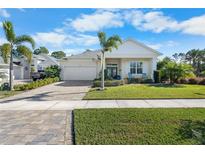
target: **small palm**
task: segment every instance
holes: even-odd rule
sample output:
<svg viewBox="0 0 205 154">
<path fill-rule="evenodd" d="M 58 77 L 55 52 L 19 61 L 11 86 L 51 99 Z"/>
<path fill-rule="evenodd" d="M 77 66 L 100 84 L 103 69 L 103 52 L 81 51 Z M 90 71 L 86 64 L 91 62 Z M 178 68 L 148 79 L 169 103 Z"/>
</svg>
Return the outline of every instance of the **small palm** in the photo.
<svg viewBox="0 0 205 154">
<path fill-rule="evenodd" d="M 32 57 L 32 53 L 31 49 L 24 45 L 24 43 L 30 43 L 33 49 L 34 49 L 35 45 L 35 43 L 33 39 L 30 36 L 26 35 L 16 36 L 14 30 L 12 23 L 9 21 L 4 21 L 3 24 L 3 29 L 5 34 L 6 40 L 7 38 L 8 43 L 4 43 L 1 47 L 0 49 L 1 51 L 1 55 L 5 63 L 8 63 L 8 59 L 10 58 L 10 86 L 11 90 L 13 88 L 12 81 L 13 79 L 11 74 L 13 67 L 13 55 L 21 55 L 25 56 L 28 60 L 28 62 L 31 62 Z"/>
<path fill-rule="evenodd" d="M 107 38 L 105 33 L 103 32 L 99 32 L 98 35 L 99 40 L 100 44 L 100 45 L 102 48 L 101 53 L 102 51 L 102 58 L 101 63 L 102 61 L 101 79 L 102 80 L 101 83 L 102 91 L 104 88 L 104 58 L 105 58 L 104 56 L 105 52 L 111 51 L 109 52 L 111 52 L 113 48 L 117 49 L 119 44 L 123 43 L 122 42 L 121 38 L 117 35 L 112 36 L 108 38 Z"/>
</svg>

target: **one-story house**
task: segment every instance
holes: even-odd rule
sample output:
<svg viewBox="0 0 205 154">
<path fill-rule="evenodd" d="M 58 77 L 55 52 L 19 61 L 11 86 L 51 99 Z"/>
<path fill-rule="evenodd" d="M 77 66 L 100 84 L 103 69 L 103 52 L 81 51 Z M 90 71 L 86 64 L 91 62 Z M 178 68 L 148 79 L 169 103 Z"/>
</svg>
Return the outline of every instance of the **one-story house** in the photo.
<svg viewBox="0 0 205 154">
<path fill-rule="evenodd" d="M 113 49 L 113 51 L 105 53 L 105 68 L 107 71 L 108 76 L 113 77 L 120 76 L 122 79 L 131 77 L 136 78 L 144 78 L 144 77 L 148 78 L 153 79 L 153 73 L 156 69 L 157 63 L 157 59 L 161 54 L 161 53 L 133 39 L 129 39 L 125 41 L 120 45 L 119 45 L 118 49 Z M 64 80 L 92 80 L 99 77 L 101 69 L 101 54 L 100 50 L 94 51 L 88 50 L 80 54 L 67 57 L 60 61 L 60 65 L 62 70 L 61 73 L 61 78 Z"/>
</svg>

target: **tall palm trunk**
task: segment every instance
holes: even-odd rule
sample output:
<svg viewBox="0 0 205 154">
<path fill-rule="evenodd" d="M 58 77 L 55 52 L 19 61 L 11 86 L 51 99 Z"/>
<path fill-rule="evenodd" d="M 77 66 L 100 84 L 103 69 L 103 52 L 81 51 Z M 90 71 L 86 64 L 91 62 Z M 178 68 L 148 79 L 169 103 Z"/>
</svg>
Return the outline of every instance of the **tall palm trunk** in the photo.
<svg viewBox="0 0 205 154">
<path fill-rule="evenodd" d="M 10 56 L 10 60 L 9 73 L 9 83 L 10 91 L 13 90 L 13 76 L 14 72 L 13 67 L 13 49 L 12 48 L 13 48 L 11 44 L 11 50 Z"/>
<path fill-rule="evenodd" d="M 101 75 L 101 89 L 104 90 L 104 63 L 105 63 L 104 50 L 102 53 L 101 63 L 102 61 L 102 69 L 101 72 L 102 70 Z"/>
</svg>

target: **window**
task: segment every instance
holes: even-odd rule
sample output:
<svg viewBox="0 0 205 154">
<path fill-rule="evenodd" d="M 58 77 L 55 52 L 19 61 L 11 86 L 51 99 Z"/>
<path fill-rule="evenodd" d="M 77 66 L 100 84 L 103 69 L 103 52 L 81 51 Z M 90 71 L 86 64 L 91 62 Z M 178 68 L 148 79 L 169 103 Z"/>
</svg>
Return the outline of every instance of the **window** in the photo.
<svg viewBox="0 0 205 154">
<path fill-rule="evenodd" d="M 130 62 L 130 73 L 133 74 L 142 74 L 143 72 L 143 62 Z"/>
<path fill-rule="evenodd" d="M 142 64 L 144 63 L 140 62 L 137 62 L 137 74 L 142 74 L 143 72 L 143 68 Z"/>
<path fill-rule="evenodd" d="M 130 62 L 130 73 L 132 74 L 136 74 L 136 62 Z"/>
</svg>

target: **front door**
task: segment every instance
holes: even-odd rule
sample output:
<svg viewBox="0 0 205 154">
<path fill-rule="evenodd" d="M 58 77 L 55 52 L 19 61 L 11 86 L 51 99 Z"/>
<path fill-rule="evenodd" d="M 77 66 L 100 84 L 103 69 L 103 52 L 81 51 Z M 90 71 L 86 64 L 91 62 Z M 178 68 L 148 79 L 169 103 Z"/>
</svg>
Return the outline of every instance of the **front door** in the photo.
<svg viewBox="0 0 205 154">
<path fill-rule="evenodd" d="M 107 64 L 106 70 L 107 68 L 107 73 L 108 77 L 115 78 L 116 78 L 117 74 L 117 64 Z"/>
</svg>

